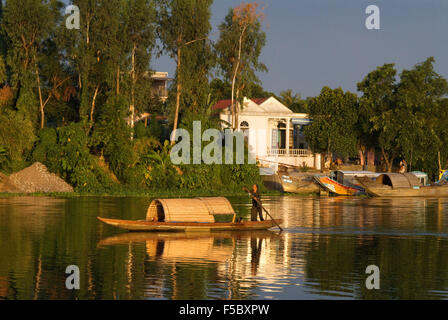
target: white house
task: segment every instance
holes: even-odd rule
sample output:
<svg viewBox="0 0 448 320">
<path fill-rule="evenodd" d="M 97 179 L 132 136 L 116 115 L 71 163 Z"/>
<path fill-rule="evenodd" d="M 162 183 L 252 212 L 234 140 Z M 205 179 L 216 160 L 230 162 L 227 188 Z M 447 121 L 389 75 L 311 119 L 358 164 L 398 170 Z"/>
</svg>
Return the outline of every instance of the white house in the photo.
<svg viewBox="0 0 448 320">
<path fill-rule="evenodd" d="M 308 125 L 312 122 L 305 113 L 294 113 L 274 97 L 266 98 L 250 99 L 244 98 L 242 108 L 238 107 L 238 130 L 243 131 L 249 146 L 249 151 L 262 165 L 271 166 L 276 166 L 279 164 L 289 165 L 298 167 L 303 165 L 320 170 L 320 166 L 321 155 L 312 153 L 308 146 L 303 133 L 304 126 Z M 220 100 L 212 109 L 219 110 L 220 119 L 232 124 L 231 100 Z"/>
</svg>

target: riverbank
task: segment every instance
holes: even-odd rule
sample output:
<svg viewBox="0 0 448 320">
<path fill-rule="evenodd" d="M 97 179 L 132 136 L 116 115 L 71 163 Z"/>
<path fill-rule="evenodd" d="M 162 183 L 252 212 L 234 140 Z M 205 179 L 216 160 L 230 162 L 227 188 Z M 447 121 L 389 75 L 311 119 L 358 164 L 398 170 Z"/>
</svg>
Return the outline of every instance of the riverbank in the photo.
<svg viewBox="0 0 448 320">
<path fill-rule="evenodd" d="M 41 192 L 37 193 L 0 193 L 0 197 L 13 197 L 30 196 L 41 197 L 45 196 L 56 197 L 66 197 L 68 198 L 89 196 L 94 197 L 143 197 L 158 198 L 156 197 L 167 198 L 172 197 L 176 198 L 199 197 L 203 197 L 222 196 L 226 197 L 237 196 L 247 196 L 247 193 L 243 191 L 231 190 L 146 190 L 142 191 L 136 190 L 123 190 L 119 191 L 115 191 L 106 193 L 86 193 L 82 192 L 62 193 L 53 192 L 49 193 L 45 193 Z M 282 192 L 274 190 L 262 189 L 261 195 L 266 196 L 274 196 L 283 195 Z M 305 195 L 297 195 L 298 196 L 307 196 Z"/>
</svg>

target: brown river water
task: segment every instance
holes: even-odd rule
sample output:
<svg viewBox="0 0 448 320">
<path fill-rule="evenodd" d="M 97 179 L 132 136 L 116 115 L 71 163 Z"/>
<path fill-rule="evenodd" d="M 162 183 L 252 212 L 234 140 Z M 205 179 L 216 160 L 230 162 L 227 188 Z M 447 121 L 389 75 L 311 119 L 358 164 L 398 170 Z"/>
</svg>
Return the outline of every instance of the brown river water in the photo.
<svg viewBox="0 0 448 320">
<path fill-rule="evenodd" d="M 448 299 L 448 199 L 400 199 L 278 196 L 262 198 L 264 205 L 274 217 L 284 219 L 284 231 L 280 234 L 275 228 L 267 232 L 187 233 L 127 233 L 100 223 L 96 216 L 142 220 L 151 199 L 122 197 L 82 197 L 66 198 L 44 197 L 0 197 L 0 299 L 394 299 Z M 80 273 L 80 290 L 68 290 L 64 284 L 68 276 L 65 272 L 68 265 L 78 265 Z M 374 264 L 380 269 L 380 290 L 366 289 L 366 267 Z M 250 200 L 246 197 L 230 197 L 230 201 L 238 213 L 249 218 Z"/>
</svg>

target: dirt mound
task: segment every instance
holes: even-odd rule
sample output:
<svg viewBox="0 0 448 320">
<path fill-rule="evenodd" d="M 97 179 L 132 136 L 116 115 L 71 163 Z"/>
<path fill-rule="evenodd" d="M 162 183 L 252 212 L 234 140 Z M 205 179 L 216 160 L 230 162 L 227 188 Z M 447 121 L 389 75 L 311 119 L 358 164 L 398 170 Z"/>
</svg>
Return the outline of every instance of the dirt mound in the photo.
<svg viewBox="0 0 448 320">
<path fill-rule="evenodd" d="M 0 192 L 19 193 L 53 192 L 74 192 L 73 188 L 57 175 L 49 172 L 45 165 L 37 162 L 31 166 L 9 176 L 10 177 L 3 176 L 0 182 Z"/>
<path fill-rule="evenodd" d="M 20 193 L 21 191 L 10 182 L 9 177 L 1 173 L 0 174 L 0 194 L 1 192 L 16 193 Z"/>
</svg>

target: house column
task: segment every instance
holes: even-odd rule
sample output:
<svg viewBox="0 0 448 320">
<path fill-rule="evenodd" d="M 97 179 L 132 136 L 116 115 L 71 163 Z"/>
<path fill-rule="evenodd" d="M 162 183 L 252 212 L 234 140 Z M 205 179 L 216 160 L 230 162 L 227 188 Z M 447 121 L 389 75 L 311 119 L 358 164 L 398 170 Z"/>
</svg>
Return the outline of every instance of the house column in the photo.
<svg viewBox="0 0 448 320">
<path fill-rule="evenodd" d="M 285 119 L 287 120 L 286 123 L 286 156 L 287 156 L 291 155 L 289 154 L 290 138 L 290 119 Z"/>
</svg>

